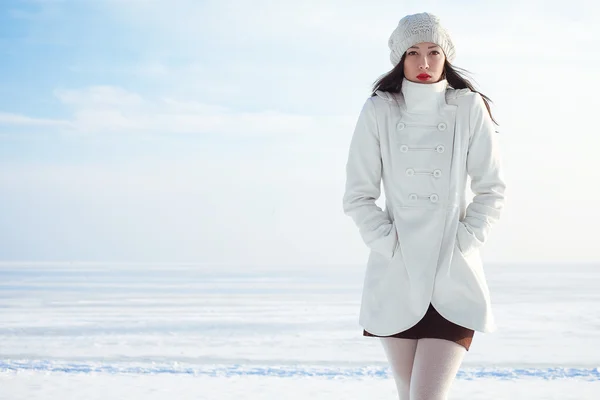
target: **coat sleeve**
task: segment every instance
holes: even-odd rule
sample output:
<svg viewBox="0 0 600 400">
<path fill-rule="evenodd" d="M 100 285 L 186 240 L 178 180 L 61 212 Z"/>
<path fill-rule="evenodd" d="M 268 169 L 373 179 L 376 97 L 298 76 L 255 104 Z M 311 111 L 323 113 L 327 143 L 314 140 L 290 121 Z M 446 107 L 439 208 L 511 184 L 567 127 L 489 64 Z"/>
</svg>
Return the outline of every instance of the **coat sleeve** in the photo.
<svg viewBox="0 0 600 400">
<path fill-rule="evenodd" d="M 358 229 L 364 243 L 371 249 L 389 258 L 393 256 L 398 239 L 394 223 L 389 217 L 375 202 L 380 196 L 382 165 L 379 136 L 373 100 L 369 97 L 364 104 L 357 121 L 351 141 L 346 166 L 346 181 L 343 199 L 343 207 L 344 213 L 352 218 Z"/>
<path fill-rule="evenodd" d="M 506 186 L 503 174 L 502 164 L 497 134 L 482 97 L 479 93 L 474 93 L 470 111 L 470 139 L 467 157 L 467 172 L 471 179 L 471 189 L 474 194 L 473 200 L 467 207 L 465 216 L 459 224 L 457 235 L 458 245 L 463 254 L 468 254 L 476 248 L 484 244 L 492 227 L 499 219 L 505 203 L 505 190 Z"/>
</svg>

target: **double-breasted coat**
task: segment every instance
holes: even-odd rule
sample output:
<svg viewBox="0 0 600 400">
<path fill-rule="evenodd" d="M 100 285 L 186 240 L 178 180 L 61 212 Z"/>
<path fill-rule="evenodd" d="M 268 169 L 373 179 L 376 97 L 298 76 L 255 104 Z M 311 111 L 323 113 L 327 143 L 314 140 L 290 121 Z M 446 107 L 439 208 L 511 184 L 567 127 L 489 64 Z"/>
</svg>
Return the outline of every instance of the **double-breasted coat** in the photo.
<svg viewBox="0 0 600 400">
<path fill-rule="evenodd" d="M 378 92 L 364 102 L 351 140 L 346 167 L 346 181 L 343 203 L 344 214 L 351 216 L 370 251 L 365 272 L 359 318 L 359 324 L 369 332 L 378 335 L 391 335 L 410 328 L 424 316 L 430 303 L 448 320 L 476 331 L 490 332 L 496 329 L 487 283 L 480 253 L 493 225 L 499 220 L 505 201 L 505 181 L 503 177 L 497 134 L 481 95 L 468 89 L 456 90 L 449 87 L 446 80 L 431 84 L 416 83 L 404 79 L 401 93 Z M 380 196 L 381 181 L 385 192 L 385 208 L 380 208 L 375 202 Z M 471 178 L 472 201 L 466 205 L 467 176 Z"/>
</svg>

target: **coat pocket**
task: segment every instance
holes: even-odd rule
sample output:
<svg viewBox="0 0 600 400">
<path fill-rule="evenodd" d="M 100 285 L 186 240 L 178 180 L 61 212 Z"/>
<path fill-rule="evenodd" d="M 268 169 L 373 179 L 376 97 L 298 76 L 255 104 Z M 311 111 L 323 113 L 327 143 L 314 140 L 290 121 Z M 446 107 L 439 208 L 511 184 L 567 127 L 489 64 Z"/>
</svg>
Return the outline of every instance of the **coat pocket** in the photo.
<svg viewBox="0 0 600 400">
<path fill-rule="evenodd" d="M 459 221 L 458 227 L 456 235 L 456 244 L 462 255 L 466 257 L 472 254 L 476 250 L 478 250 L 481 245 L 480 241 L 476 237 L 467 227 L 465 223 L 461 221 Z"/>
<path fill-rule="evenodd" d="M 452 273 L 454 281 L 465 289 L 464 294 L 475 300 L 479 301 L 482 297 L 485 298 L 489 292 L 486 278 L 484 273 L 481 259 L 478 253 L 477 249 L 473 249 L 466 255 L 462 252 L 456 243 L 454 247 L 454 253 L 452 263 Z"/>
<path fill-rule="evenodd" d="M 392 234 L 394 239 L 393 238 L 392 246 L 389 251 L 384 253 L 371 249 L 369 255 L 367 263 L 371 269 L 387 269 L 390 264 L 394 261 L 396 257 L 400 256 L 400 244 L 399 239 L 394 226 L 394 232 L 390 233 L 390 237 Z"/>
</svg>

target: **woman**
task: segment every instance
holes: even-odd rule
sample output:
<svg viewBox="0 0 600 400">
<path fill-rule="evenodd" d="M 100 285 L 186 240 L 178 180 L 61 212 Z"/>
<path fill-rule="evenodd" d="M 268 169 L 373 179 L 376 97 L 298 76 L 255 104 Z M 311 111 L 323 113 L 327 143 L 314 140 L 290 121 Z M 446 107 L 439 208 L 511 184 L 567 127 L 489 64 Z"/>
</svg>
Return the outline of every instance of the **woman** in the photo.
<svg viewBox="0 0 600 400">
<path fill-rule="evenodd" d="M 451 64 L 455 56 L 455 49 L 449 34 L 434 14 L 421 13 L 403 17 L 389 39 L 393 69 L 375 83 L 372 95 L 364 103 L 351 141 L 346 169 L 346 184 L 343 202 L 344 213 L 351 216 L 370 251 L 365 275 L 359 320 L 364 336 L 380 337 L 397 385 L 400 399 L 445 399 L 475 332 L 491 332 L 496 329 L 480 253 L 494 223 L 498 221 L 505 202 L 505 186 L 494 123 L 486 97 L 478 92 Z M 471 179 L 471 189 L 475 195 L 468 207 L 465 200 L 467 177 Z M 374 203 L 379 198 L 381 180 L 386 194 L 385 210 Z"/>
</svg>

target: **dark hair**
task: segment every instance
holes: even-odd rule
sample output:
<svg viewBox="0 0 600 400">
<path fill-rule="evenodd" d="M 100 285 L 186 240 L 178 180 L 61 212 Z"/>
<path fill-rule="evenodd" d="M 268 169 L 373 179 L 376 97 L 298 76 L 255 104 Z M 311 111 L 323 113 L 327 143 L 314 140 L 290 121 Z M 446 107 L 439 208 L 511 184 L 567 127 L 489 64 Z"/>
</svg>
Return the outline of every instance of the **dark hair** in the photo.
<svg viewBox="0 0 600 400">
<path fill-rule="evenodd" d="M 486 95 L 476 90 L 473 85 L 464 75 L 467 71 L 461 68 L 454 66 L 446 59 L 444 66 L 444 72 L 442 77 L 446 79 L 449 85 L 454 89 L 468 89 L 474 92 L 479 93 L 482 97 L 491 119 L 497 126 L 498 124 L 492 115 L 489 103 L 492 102 Z M 402 84 L 404 77 L 404 70 L 403 66 L 406 55 L 405 53 L 398 64 L 390 71 L 377 80 L 373 85 L 372 96 L 375 96 L 376 90 L 393 93 L 400 93 Z"/>
</svg>

